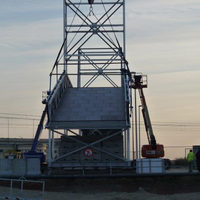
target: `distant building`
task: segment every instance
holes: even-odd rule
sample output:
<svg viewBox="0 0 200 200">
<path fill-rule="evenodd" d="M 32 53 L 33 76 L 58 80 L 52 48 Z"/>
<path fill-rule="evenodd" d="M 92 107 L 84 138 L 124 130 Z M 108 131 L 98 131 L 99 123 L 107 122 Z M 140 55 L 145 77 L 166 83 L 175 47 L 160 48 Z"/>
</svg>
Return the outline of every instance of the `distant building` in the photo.
<svg viewBox="0 0 200 200">
<path fill-rule="evenodd" d="M 8 150 L 14 150 L 24 152 L 30 151 L 33 141 L 33 139 L 27 138 L 0 138 L 0 158 L 3 158 L 3 152 L 6 152 Z M 48 156 L 48 139 L 40 139 L 37 146 L 37 151 L 47 152 L 47 158 Z M 58 156 L 58 144 L 60 140 L 61 139 L 55 139 L 55 144 L 54 155 L 57 156 Z"/>
</svg>

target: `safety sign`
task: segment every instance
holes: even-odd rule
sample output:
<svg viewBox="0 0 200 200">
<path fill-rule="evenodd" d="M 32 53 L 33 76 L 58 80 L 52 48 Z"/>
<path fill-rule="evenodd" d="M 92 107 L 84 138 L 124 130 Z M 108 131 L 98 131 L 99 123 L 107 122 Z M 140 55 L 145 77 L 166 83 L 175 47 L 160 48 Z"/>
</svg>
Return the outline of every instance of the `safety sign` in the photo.
<svg viewBox="0 0 200 200">
<path fill-rule="evenodd" d="M 89 158 L 93 156 L 93 150 L 90 148 L 86 148 L 83 153 L 85 154 L 83 155 L 87 158 Z"/>
</svg>

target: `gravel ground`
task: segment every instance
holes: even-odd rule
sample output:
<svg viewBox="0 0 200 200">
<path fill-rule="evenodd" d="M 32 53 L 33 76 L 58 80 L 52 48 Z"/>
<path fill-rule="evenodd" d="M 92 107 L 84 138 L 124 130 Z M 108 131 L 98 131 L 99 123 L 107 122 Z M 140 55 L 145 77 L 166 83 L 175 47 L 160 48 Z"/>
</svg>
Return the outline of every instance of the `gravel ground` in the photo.
<svg viewBox="0 0 200 200">
<path fill-rule="evenodd" d="M 119 192 L 104 193 L 90 194 L 83 194 L 63 193 L 57 193 L 55 194 L 51 192 L 47 192 L 44 196 L 44 199 L 47 200 L 45 199 L 51 200 L 56 199 L 60 200 L 64 199 L 75 200 L 109 200 L 141 200 L 185 200 L 183 199 L 192 200 L 198 200 L 200 196 L 200 193 L 179 194 L 169 195 L 161 195 L 148 193 L 141 188 L 139 190 L 133 193 Z"/>
<path fill-rule="evenodd" d="M 130 200 L 183 200 L 185 199 L 190 200 L 196 200 L 200 199 L 200 189 L 199 185 L 200 181 L 200 176 L 190 177 L 185 176 L 183 177 L 170 177 L 130 178 L 110 178 L 88 179 L 57 179 L 45 180 L 45 193 L 43 197 L 44 200 L 65 200 L 63 199 L 70 200 Z M 39 188 L 36 184 L 31 186 L 28 186 L 24 192 L 25 197 L 33 198 L 39 197 L 39 194 L 41 194 L 41 186 L 39 192 Z M 0 187 L 0 194 L 9 192 L 9 187 Z M 20 189 L 13 189 L 13 196 L 20 197 Z M 4 197 L 7 195 L 5 193 Z"/>
<path fill-rule="evenodd" d="M 98 193 L 94 194 L 88 194 L 82 193 L 84 194 L 78 193 L 79 194 L 74 193 L 62 192 L 45 192 L 44 196 L 41 197 L 41 199 L 46 200 L 134 200 L 185 200 L 185 199 L 190 200 L 198 200 L 200 197 L 200 193 L 191 193 L 183 194 L 163 195 L 149 193 L 144 190 L 141 188 L 139 188 L 138 191 L 134 192 L 135 193 L 119 192 Z M 25 193 L 24 197 L 32 199 L 37 197 L 36 193 L 32 190 L 26 190 Z M 19 191 L 18 189 L 14 189 L 14 193 L 16 194 L 18 193 L 19 195 Z M 0 190 L 4 189 L 1 186 Z M 17 197 L 21 197 L 18 195 L 14 196 Z M 6 198 L 1 198 L 4 199 Z"/>
</svg>

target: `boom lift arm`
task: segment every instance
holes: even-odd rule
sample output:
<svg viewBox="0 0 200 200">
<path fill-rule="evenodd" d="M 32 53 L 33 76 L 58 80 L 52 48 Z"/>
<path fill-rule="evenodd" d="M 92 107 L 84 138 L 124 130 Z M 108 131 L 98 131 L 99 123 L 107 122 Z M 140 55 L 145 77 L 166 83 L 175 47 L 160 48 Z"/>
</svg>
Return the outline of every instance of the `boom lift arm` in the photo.
<svg viewBox="0 0 200 200">
<path fill-rule="evenodd" d="M 157 144 L 156 141 L 155 137 L 153 133 L 153 130 L 149 114 L 148 109 L 145 98 L 143 90 L 143 88 L 147 88 L 147 76 L 141 75 L 142 74 L 138 75 L 136 74 L 134 75 L 133 76 L 133 81 L 132 88 L 137 89 L 138 89 L 141 102 L 142 106 L 142 111 L 144 122 L 148 140 L 149 145 L 143 145 L 142 150 L 142 156 L 148 158 L 155 158 L 164 157 L 164 149 L 163 145 Z"/>
<path fill-rule="evenodd" d="M 38 126 L 37 129 L 33 143 L 31 148 L 31 152 L 36 152 L 36 148 L 42 132 L 44 122 L 47 111 L 47 106 L 45 106 L 45 108 L 43 112 Z"/>
<path fill-rule="evenodd" d="M 44 122 L 46 114 L 47 114 L 47 106 L 45 106 L 45 108 L 43 112 L 38 126 L 37 129 L 34 140 L 33 139 L 33 143 L 30 151 L 24 153 L 24 156 L 27 158 L 40 158 L 41 163 L 44 163 L 46 159 L 46 156 L 44 152 L 37 152 L 36 150 L 38 142 L 42 132 Z"/>
</svg>

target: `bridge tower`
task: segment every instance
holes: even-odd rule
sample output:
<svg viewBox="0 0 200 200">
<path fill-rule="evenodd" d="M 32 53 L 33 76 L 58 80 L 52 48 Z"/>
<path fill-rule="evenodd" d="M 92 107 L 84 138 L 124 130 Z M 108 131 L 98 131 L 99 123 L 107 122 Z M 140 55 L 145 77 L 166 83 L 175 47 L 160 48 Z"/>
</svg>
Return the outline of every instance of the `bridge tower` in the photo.
<svg viewBox="0 0 200 200">
<path fill-rule="evenodd" d="M 49 151 L 48 166 L 53 168 L 60 167 L 70 168 L 91 167 L 110 167 L 117 168 L 130 167 L 131 163 L 130 156 L 130 129 L 131 125 L 130 120 L 130 109 L 132 109 L 131 88 L 131 75 L 126 58 L 125 14 L 125 0 L 63 0 L 63 12 L 64 40 L 53 67 L 50 73 L 50 82 L 47 97 L 42 101 L 46 104 L 47 118 L 46 128 L 49 129 Z M 54 137 L 55 133 L 61 135 L 59 147 L 59 156 L 55 158 L 54 151 Z"/>
</svg>

